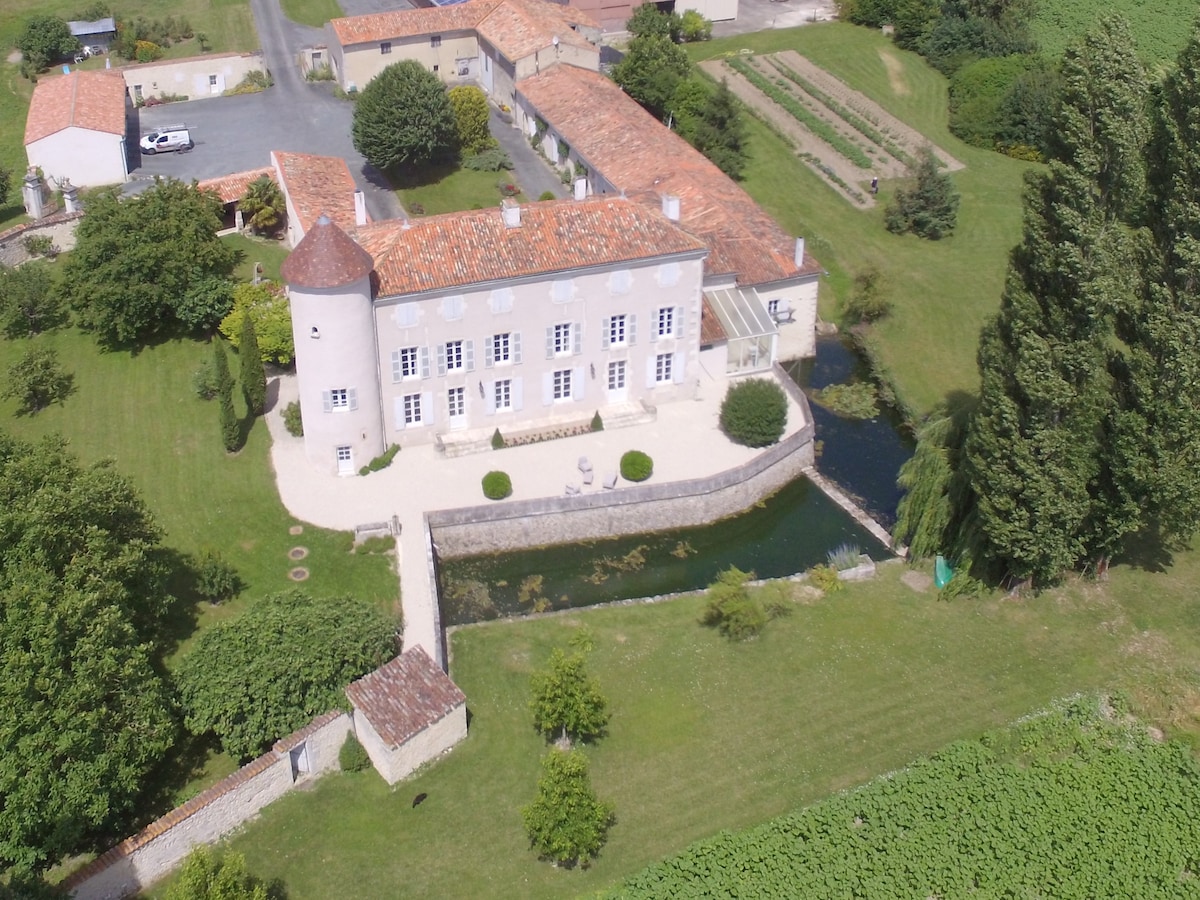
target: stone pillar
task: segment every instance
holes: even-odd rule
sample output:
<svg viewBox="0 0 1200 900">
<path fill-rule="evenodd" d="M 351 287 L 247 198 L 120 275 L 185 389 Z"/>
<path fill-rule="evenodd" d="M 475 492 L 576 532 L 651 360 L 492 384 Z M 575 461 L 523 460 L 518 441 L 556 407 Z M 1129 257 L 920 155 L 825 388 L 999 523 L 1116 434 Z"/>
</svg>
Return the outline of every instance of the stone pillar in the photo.
<svg viewBox="0 0 1200 900">
<path fill-rule="evenodd" d="M 22 191 L 26 212 L 33 220 L 39 220 L 45 216 L 44 182 L 32 166 L 28 171 L 22 185 Z"/>
<path fill-rule="evenodd" d="M 69 180 L 65 180 L 61 187 L 65 209 L 66 212 L 71 213 L 79 211 L 81 207 L 78 196 L 78 188 L 71 184 Z"/>
</svg>

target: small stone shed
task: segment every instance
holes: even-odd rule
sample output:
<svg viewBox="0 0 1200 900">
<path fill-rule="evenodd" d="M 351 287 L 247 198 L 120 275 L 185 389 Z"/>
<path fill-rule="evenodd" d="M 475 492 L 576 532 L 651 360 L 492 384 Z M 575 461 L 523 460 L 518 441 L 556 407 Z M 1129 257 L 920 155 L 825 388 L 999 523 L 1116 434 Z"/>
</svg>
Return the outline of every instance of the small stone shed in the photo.
<svg viewBox="0 0 1200 900">
<path fill-rule="evenodd" d="M 467 735 L 466 696 L 419 645 L 347 687 L 346 693 L 352 705 L 355 732 L 377 770 L 390 785 L 409 775 L 425 762 L 448 750 Z"/>
</svg>

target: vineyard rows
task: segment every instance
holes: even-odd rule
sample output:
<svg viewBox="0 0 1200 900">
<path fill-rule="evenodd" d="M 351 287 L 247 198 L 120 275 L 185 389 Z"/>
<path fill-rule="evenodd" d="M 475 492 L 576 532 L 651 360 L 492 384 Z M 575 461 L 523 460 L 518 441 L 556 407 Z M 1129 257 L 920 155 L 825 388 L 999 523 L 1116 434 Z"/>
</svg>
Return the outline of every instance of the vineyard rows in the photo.
<svg viewBox="0 0 1200 900">
<path fill-rule="evenodd" d="M 1052 897 L 1064 900 L 1105 897 L 1194 898 L 1200 895 L 1200 764 L 1185 745 L 1158 742 L 1143 726 L 1113 711 L 1106 699 L 1077 697 L 975 741 L 964 741 L 865 786 L 743 832 L 724 832 L 639 873 L 610 895 L 614 898 L 709 897 Z"/>
</svg>

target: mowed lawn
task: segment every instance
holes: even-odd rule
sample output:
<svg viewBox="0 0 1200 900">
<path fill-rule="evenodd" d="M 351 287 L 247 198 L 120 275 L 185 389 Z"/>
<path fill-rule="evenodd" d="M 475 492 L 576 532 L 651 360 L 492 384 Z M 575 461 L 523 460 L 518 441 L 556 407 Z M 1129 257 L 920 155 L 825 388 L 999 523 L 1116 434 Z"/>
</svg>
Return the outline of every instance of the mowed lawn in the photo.
<svg viewBox="0 0 1200 900">
<path fill-rule="evenodd" d="M 759 122 L 750 120 L 750 161 L 742 186 L 790 232 L 807 238 L 810 251 L 830 274 L 822 283 L 821 312 L 826 319 L 837 319 L 838 304 L 848 296 L 854 275 L 874 266 L 883 274 L 885 291 L 894 304 L 894 314 L 878 326 L 879 357 L 907 406 L 920 415 L 961 391 L 977 391 L 976 347 L 980 326 L 998 309 L 1009 251 L 1020 238 L 1022 173 L 1033 166 L 964 144 L 947 132 L 946 79 L 915 54 L 902 51 L 877 32 L 837 22 L 748 35 L 688 47 L 695 59 L 714 57 L 743 48 L 765 53 L 793 48 L 872 99 L 967 165 L 952 176 L 962 196 L 957 228 L 952 237 L 936 242 L 886 232 L 883 212 L 899 182 L 881 181 L 878 207 L 861 212 L 842 199 L 797 159 L 791 149 Z"/>
<path fill-rule="evenodd" d="M 428 167 L 415 171 L 395 171 L 389 173 L 389 178 L 406 210 L 413 215 L 432 215 L 466 210 L 498 207 L 503 197 L 500 184 L 514 184 L 519 188 L 512 173 L 507 171 L 492 172 L 471 170 L 455 163 Z M 517 197 L 524 201 L 523 194 Z"/>
<path fill-rule="evenodd" d="M 1034 599 L 938 602 L 932 590 L 918 595 L 900 582 L 903 565 L 884 566 L 877 579 L 797 608 L 792 616 L 771 623 L 760 640 L 733 645 L 696 623 L 702 603 L 696 598 L 462 629 L 453 635 L 451 674 L 467 694 L 471 731 L 464 743 L 418 776 L 390 791 L 375 772 L 331 776 L 270 806 L 230 844 L 260 877 L 283 879 L 290 899 L 402 897 L 563 897 L 587 894 L 721 829 L 748 826 L 887 772 L 958 738 L 973 736 L 1075 691 L 1108 687 L 1128 690 L 1138 710 L 1169 726 L 1197 731 L 1195 673 L 1200 600 L 1187 586 L 1197 577 L 1197 557 L 1189 553 L 1167 579 L 1122 567 L 1107 585 L 1078 584 Z M 544 743 L 533 731 L 527 707 L 529 673 L 557 646 L 564 646 L 582 624 L 590 630 L 596 647 L 588 664 L 612 702 L 611 732 L 589 751 L 595 788 L 615 804 L 617 821 L 599 861 L 588 871 L 564 871 L 536 861 L 523 835 L 518 808 L 532 798 Z M 420 808 L 411 807 L 417 793 L 429 795 Z"/>
<path fill-rule="evenodd" d="M 289 528 L 298 524 L 284 509 L 275 490 L 267 430 L 262 420 L 254 422 L 246 447 L 234 456 L 226 454 L 221 443 L 216 402 L 198 400 L 192 389 L 192 374 L 213 351 L 208 344 L 190 340 L 168 340 L 135 353 L 99 351 L 92 336 L 70 330 L 37 338 L 55 348 L 64 367 L 74 375 L 76 392 L 65 401 L 34 416 L 16 417 L 14 401 L 0 401 L 0 427 L 26 440 L 56 433 L 66 436 L 74 453 L 87 463 L 110 457 L 120 473 L 132 481 L 167 534 L 163 543 L 186 554 L 214 547 L 234 565 L 248 586 L 240 599 L 214 607 L 204 603 L 184 611 L 176 629 L 184 649 L 194 629 L 238 613 L 251 598 L 295 586 L 287 574 L 297 564 L 287 556 L 290 548 L 302 545 L 310 551 L 302 563 L 311 573 L 303 588 L 318 596 L 352 593 L 392 609 L 397 602 L 398 585 L 388 557 L 351 554 L 352 535 L 304 525 L 301 535 L 290 535 Z M 0 341 L 0 372 L 6 371 L 26 348 L 26 341 Z M 237 357 L 230 352 L 231 369 L 236 373 Z"/>
</svg>

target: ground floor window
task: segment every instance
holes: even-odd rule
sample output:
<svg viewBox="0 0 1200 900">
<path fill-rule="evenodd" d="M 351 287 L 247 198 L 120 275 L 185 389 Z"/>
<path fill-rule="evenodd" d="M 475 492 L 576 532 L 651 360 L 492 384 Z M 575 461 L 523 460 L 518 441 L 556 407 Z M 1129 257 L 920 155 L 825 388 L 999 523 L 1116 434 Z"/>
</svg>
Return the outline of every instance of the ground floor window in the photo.
<svg viewBox="0 0 1200 900">
<path fill-rule="evenodd" d="M 448 389 L 448 402 L 449 416 L 453 418 L 465 416 L 465 390 L 462 386 Z"/>
<path fill-rule="evenodd" d="M 571 376 L 572 374 L 570 369 L 553 371 L 553 399 L 557 401 L 571 399 Z"/>
<path fill-rule="evenodd" d="M 673 354 L 668 353 L 666 354 L 657 354 L 655 364 L 655 381 L 660 384 L 673 382 L 673 372 L 672 368 L 673 360 Z"/>
<path fill-rule="evenodd" d="M 512 384 L 510 379 L 497 380 L 494 384 L 494 391 L 495 409 L 498 411 L 512 409 Z"/>
<path fill-rule="evenodd" d="M 418 392 L 417 394 L 404 395 L 403 402 L 404 420 L 405 426 L 414 425 L 418 425 L 422 423 L 422 417 L 421 396 Z"/>
<path fill-rule="evenodd" d="M 626 386 L 626 362 L 622 360 L 609 362 L 608 367 L 608 389 L 611 391 L 623 390 Z"/>
</svg>

